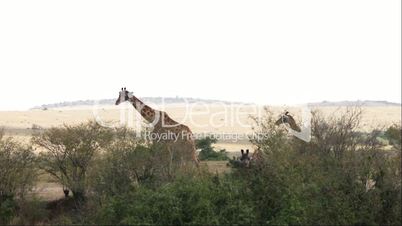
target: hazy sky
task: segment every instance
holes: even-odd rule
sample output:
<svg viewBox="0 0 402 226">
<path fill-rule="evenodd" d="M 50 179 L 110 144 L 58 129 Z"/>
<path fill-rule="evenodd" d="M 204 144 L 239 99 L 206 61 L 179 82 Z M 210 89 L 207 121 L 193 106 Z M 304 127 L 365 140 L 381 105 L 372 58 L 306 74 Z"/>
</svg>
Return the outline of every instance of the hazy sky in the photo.
<svg viewBox="0 0 402 226">
<path fill-rule="evenodd" d="M 137 96 L 182 96 L 252 102 L 263 104 L 288 104 L 327 100 L 331 101 L 365 99 L 401 102 L 401 0 L 291 1 L 188 1 L 59 1 L 0 1 L 0 110 L 25 109 L 41 104 L 82 99 L 116 98 L 120 87 L 125 86 Z"/>
</svg>

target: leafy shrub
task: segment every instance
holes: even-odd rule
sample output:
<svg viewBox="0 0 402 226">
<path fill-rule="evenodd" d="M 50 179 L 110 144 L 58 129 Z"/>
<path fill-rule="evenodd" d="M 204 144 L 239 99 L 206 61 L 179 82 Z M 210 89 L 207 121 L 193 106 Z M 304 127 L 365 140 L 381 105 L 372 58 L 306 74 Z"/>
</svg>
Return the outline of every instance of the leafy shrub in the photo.
<svg viewBox="0 0 402 226">
<path fill-rule="evenodd" d="M 260 207 L 257 212 L 257 222 L 263 224 L 339 224 L 343 225 L 360 224 L 400 224 L 402 218 L 396 213 L 401 210 L 401 203 L 394 200 L 400 200 L 401 194 L 400 167 L 397 163 L 400 159 L 400 154 L 396 157 L 388 154 L 380 149 L 381 145 L 378 141 L 378 130 L 366 135 L 356 132 L 361 118 L 359 109 L 349 109 L 340 117 L 331 116 L 327 118 L 322 117 L 319 112 L 315 112 L 312 119 L 312 139 L 310 143 L 305 143 L 299 140 L 288 137 L 281 128 L 275 127 L 271 123 L 276 120 L 269 111 L 265 118 L 259 121 L 258 133 L 265 133 L 264 139 L 258 140 L 252 140 L 263 152 L 262 162 L 258 168 L 252 168 L 251 172 L 243 177 L 249 184 L 253 194 L 254 205 Z M 374 182 L 375 186 L 368 186 L 369 182 Z"/>
<path fill-rule="evenodd" d="M 33 144 L 46 150 L 39 154 L 39 165 L 41 169 L 48 173 L 57 181 L 64 186 L 70 189 L 77 200 L 85 199 L 85 195 L 87 187 L 87 175 L 97 154 L 108 144 L 112 141 L 113 135 L 112 130 L 102 127 L 94 122 L 87 122 L 89 123 L 72 126 L 65 125 L 62 127 L 54 127 L 47 130 L 43 133 L 33 137 Z"/>
<path fill-rule="evenodd" d="M 47 219 L 48 215 L 48 212 L 45 207 L 45 202 L 38 199 L 38 198 L 34 197 L 29 200 L 20 200 L 18 203 L 18 210 L 17 217 L 13 219 L 13 220 L 12 224 L 25 225 L 34 225 L 43 222 L 43 220 Z"/>
<path fill-rule="evenodd" d="M 9 138 L 7 139 L 3 137 L 3 133 L 0 131 L 0 224 L 7 224 L 16 213 L 16 206 L 17 208 L 16 198 L 23 198 L 27 192 L 32 188 L 36 178 L 36 159 L 31 147 L 25 147 L 19 143 Z"/>
<path fill-rule="evenodd" d="M 229 160 L 228 156 L 227 158 L 226 150 L 224 149 L 217 151 L 211 146 L 216 143 L 218 139 L 209 137 L 205 137 L 196 141 L 196 148 L 201 150 L 199 154 L 199 160 L 203 161 L 207 160 L 214 161 L 220 161 Z"/>
<path fill-rule="evenodd" d="M 172 183 L 165 185 L 154 190 L 145 187 L 141 187 L 129 193 L 122 196 L 115 196 L 110 198 L 100 211 L 97 219 L 98 223 L 115 224 L 147 224 L 170 225 L 196 224 L 209 225 L 236 224 L 251 224 L 254 220 L 253 207 L 251 202 L 247 201 L 248 191 L 242 182 L 227 178 L 216 178 L 209 176 L 205 176 L 201 178 L 185 177 L 179 178 Z"/>
<path fill-rule="evenodd" d="M 112 196 L 127 193 L 136 187 L 140 184 L 152 183 L 154 178 L 158 177 L 158 165 L 155 161 L 155 151 L 150 147 L 144 144 L 133 142 L 126 142 L 120 143 L 116 142 L 115 144 L 109 146 L 104 154 L 98 159 L 96 166 L 92 171 L 93 183 L 92 182 L 93 189 L 98 197 L 108 196 Z"/>
<path fill-rule="evenodd" d="M 16 214 L 16 210 L 17 206 L 13 196 L 6 196 L 2 195 L 0 199 L 0 224 L 8 224 L 13 218 Z"/>
<path fill-rule="evenodd" d="M 386 130 L 385 135 L 387 137 L 391 144 L 400 149 L 401 148 L 402 130 L 401 125 L 399 125 L 395 124 L 391 126 Z"/>
</svg>

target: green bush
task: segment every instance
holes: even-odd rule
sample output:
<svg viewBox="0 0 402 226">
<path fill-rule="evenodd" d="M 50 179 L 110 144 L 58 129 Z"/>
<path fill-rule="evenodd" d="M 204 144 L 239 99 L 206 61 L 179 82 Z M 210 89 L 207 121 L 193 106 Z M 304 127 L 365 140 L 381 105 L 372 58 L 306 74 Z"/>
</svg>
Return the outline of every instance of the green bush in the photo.
<svg viewBox="0 0 402 226">
<path fill-rule="evenodd" d="M 211 146 L 216 143 L 218 139 L 209 137 L 205 137 L 196 141 L 196 148 L 201 150 L 198 157 L 200 161 L 207 161 L 205 160 L 214 161 L 220 161 L 229 160 L 225 149 L 224 149 L 217 151 Z"/>
<path fill-rule="evenodd" d="M 172 183 L 165 185 L 154 190 L 145 187 L 141 187 L 129 193 L 119 196 L 111 197 L 102 207 L 97 216 L 97 223 L 102 224 L 143 224 L 176 225 L 190 224 L 205 225 L 240 224 L 250 224 L 254 222 L 254 211 L 252 203 L 246 198 L 251 195 L 242 182 L 228 177 L 216 179 L 210 176 L 204 176 L 200 178 L 188 177 L 179 177 Z"/>
<path fill-rule="evenodd" d="M 93 121 L 88 123 L 71 126 L 65 125 L 62 127 L 53 127 L 36 136 L 32 140 L 33 144 L 45 150 L 39 154 L 39 167 L 50 175 L 61 184 L 71 190 L 76 200 L 84 200 L 86 195 L 88 180 L 87 176 L 89 171 L 93 165 L 94 160 L 104 147 L 111 143 L 113 136 L 112 130 L 102 127 Z"/>
<path fill-rule="evenodd" d="M 401 125 L 394 124 L 387 129 L 385 133 L 386 138 L 388 139 L 391 144 L 400 149 L 401 148 L 402 130 Z"/>
<path fill-rule="evenodd" d="M 271 124 L 275 119 L 271 113 L 261 120 L 257 132 L 261 134 L 265 133 L 264 139 L 253 141 L 264 154 L 259 167 L 252 168 L 243 178 L 248 181 L 253 194 L 254 205 L 260 207 L 257 212 L 257 224 L 321 224 L 325 225 L 378 224 L 401 224 L 400 212 L 401 206 L 400 200 L 401 196 L 400 165 L 400 154 L 397 156 L 391 155 L 380 148 L 381 144 L 377 140 L 379 133 L 374 130 L 372 134 L 364 135 L 356 131 L 360 118 L 360 113 L 358 109 L 350 109 L 340 117 L 323 118 L 317 111 L 313 116 L 312 125 L 312 139 L 310 143 L 305 143 L 296 139 L 288 137 L 281 128 L 275 127 Z M 375 181 L 375 186 L 368 186 L 370 181 Z"/>
<path fill-rule="evenodd" d="M 95 191 L 98 197 L 111 196 L 127 193 L 139 185 L 152 184 L 155 178 L 161 179 L 158 173 L 158 165 L 155 160 L 155 151 L 150 147 L 144 144 L 132 142 L 128 143 L 116 143 L 108 147 L 106 152 L 101 156 L 99 158 L 96 165 L 92 171 L 92 190 Z"/>
<path fill-rule="evenodd" d="M 17 217 L 13 219 L 13 220 L 12 224 L 25 225 L 34 225 L 47 219 L 49 213 L 48 212 L 45 207 L 46 202 L 43 201 L 35 197 L 32 198 L 28 200 L 20 200 L 18 203 L 18 210 Z"/>
<path fill-rule="evenodd" d="M 0 223 L 1 225 L 6 224 L 8 224 L 13 218 L 16 214 L 16 212 L 17 206 L 13 196 L 9 196 L 7 197 L 3 195 L 0 198 Z"/>
<path fill-rule="evenodd" d="M 36 158 L 31 147 L 26 147 L 10 138 L 4 138 L 2 133 L 0 130 L 0 224 L 7 224 L 16 214 L 17 206 L 16 199 L 23 199 L 27 192 L 32 189 L 33 186 L 37 177 L 36 164 Z"/>
</svg>

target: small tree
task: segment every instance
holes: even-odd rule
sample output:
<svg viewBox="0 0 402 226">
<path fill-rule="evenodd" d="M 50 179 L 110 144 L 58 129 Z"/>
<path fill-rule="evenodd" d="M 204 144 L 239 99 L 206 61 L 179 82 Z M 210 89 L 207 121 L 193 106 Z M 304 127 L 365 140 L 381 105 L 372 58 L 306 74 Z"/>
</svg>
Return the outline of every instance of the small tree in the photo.
<svg viewBox="0 0 402 226">
<path fill-rule="evenodd" d="M 225 149 L 219 150 L 221 151 L 217 151 L 211 146 L 217 142 L 217 139 L 212 137 L 206 137 L 198 140 L 197 140 L 196 144 L 196 148 L 201 149 L 199 156 L 199 159 L 202 160 L 217 160 L 215 161 L 223 160 L 227 160 L 229 159 L 226 154 L 226 150 Z"/>
<path fill-rule="evenodd" d="M 401 145 L 402 135 L 402 129 L 401 125 L 400 125 L 395 124 L 391 126 L 386 130 L 385 135 L 392 145 L 399 149 L 400 149 Z"/>
<path fill-rule="evenodd" d="M 41 169 L 50 174 L 53 178 L 64 186 L 70 189 L 77 200 L 81 200 L 85 199 L 85 195 L 87 182 L 87 174 L 97 153 L 104 147 L 112 141 L 113 134 L 110 129 L 102 127 L 94 122 L 87 122 L 89 123 L 72 126 L 65 125 L 59 128 L 54 127 L 37 136 L 33 137 L 33 144 L 41 148 L 46 149 L 38 155 L 40 161 L 39 165 Z"/>
</svg>

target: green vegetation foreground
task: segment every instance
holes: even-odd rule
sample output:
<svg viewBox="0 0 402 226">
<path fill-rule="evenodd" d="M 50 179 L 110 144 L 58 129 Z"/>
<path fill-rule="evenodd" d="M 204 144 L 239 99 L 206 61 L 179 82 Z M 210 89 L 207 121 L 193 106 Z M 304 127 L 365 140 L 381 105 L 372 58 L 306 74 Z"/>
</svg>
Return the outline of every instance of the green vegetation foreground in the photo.
<svg viewBox="0 0 402 226">
<path fill-rule="evenodd" d="M 385 131 L 375 130 L 370 133 L 358 132 L 361 111 L 352 108 L 341 117 L 324 118 L 317 112 L 312 115 L 312 141 L 307 143 L 289 136 L 283 128 L 275 125 L 276 118 L 268 111 L 264 118 L 256 120 L 257 128 L 254 132 L 262 139 L 251 140 L 261 152 L 258 159 L 252 160 L 249 168 L 235 168 L 229 173 L 218 175 L 209 173 L 204 169 L 182 168 L 172 173 L 163 147 L 135 137 L 134 132 L 124 128 L 115 130 L 103 128 L 92 122 L 86 124 L 50 129 L 34 137 L 30 147 L 25 147 L 10 139 L 0 138 L 0 224 L 142 224 L 175 225 L 198 224 L 218 225 L 229 224 L 265 224 L 269 225 L 288 224 L 323 224 L 330 225 L 374 224 L 401 225 L 401 125 L 394 125 Z M 72 196 L 49 202 L 38 200 L 29 192 L 44 174 L 71 191 Z M 203 155 L 209 153 L 215 155 L 208 147 L 209 140 L 199 143 L 205 145 Z M 45 150 L 35 155 L 33 150 L 39 148 Z M 393 148 L 383 148 L 390 144 Z"/>
</svg>

